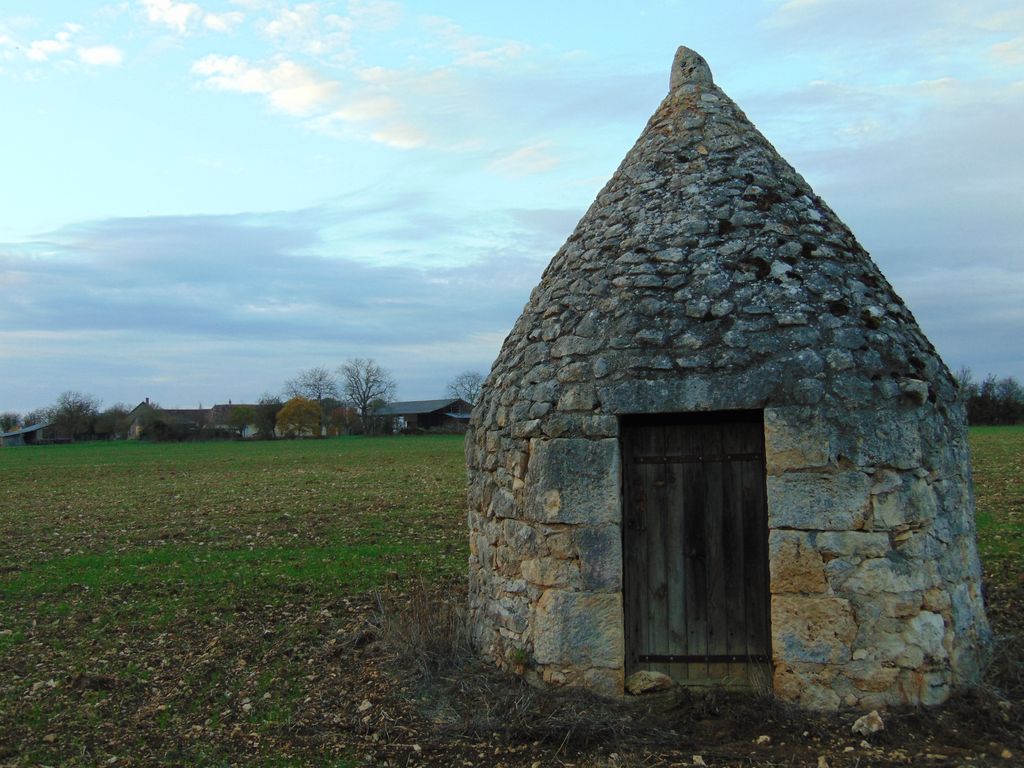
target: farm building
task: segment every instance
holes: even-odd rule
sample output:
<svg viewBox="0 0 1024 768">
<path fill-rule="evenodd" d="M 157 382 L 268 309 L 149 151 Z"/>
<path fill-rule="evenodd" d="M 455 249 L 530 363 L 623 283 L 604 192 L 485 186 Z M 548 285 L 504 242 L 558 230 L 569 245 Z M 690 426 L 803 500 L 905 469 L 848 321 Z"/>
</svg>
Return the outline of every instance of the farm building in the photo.
<svg viewBox="0 0 1024 768">
<path fill-rule="evenodd" d="M 393 402 L 379 408 L 373 413 L 377 416 L 386 417 L 394 419 L 396 430 L 411 429 L 463 429 L 468 422 L 472 407 L 470 403 L 458 398 L 417 401 Z"/>
<path fill-rule="evenodd" d="M 238 418 L 254 417 L 259 406 L 255 404 L 238 404 L 230 402 L 226 404 L 217 404 L 210 409 L 207 418 L 207 426 L 212 429 L 235 433 L 245 439 L 255 437 L 258 430 L 255 423 L 248 423 L 239 429 L 236 425 L 239 423 Z M 239 415 L 241 411 L 245 411 L 244 415 Z"/>
<path fill-rule="evenodd" d="M 624 160 L 544 273 L 493 366 L 468 427 L 470 607 L 476 640 L 487 657 L 540 683 L 583 686 L 617 695 L 636 672 L 661 673 L 682 685 L 731 684 L 773 689 L 777 697 L 815 709 L 937 703 L 978 678 L 990 635 L 982 602 L 966 424 L 955 381 L 901 300 L 848 229 L 716 85 L 702 57 L 682 47 L 674 60 L 669 92 Z"/>
<path fill-rule="evenodd" d="M 31 445 L 44 441 L 45 437 L 45 430 L 49 428 L 50 424 L 36 424 L 20 429 L 0 434 L 0 447 L 9 447 Z"/>
<path fill-rule="evenodd" d="M 155 426 L 159 429 L 180 431 L 182 435 L 199 432 L 204 430 L 216 432 L 237 433 L 238 429 L 232 425 L 231 417 L 235 410 L 244 408 L 253 413 L 258 406 L 232 403 L 215 405 L 211 408 L 183 409 L 162 409 L 147 398 L 129 412 L 130 421 L 128 435 L 132 439 L 138 439 L 142 437 L 147 427 Z M 241 436 L 247 438 L 254 436 L 257 430 L 255 424 L 249 424 L 243 428 Z"/>
</svg>

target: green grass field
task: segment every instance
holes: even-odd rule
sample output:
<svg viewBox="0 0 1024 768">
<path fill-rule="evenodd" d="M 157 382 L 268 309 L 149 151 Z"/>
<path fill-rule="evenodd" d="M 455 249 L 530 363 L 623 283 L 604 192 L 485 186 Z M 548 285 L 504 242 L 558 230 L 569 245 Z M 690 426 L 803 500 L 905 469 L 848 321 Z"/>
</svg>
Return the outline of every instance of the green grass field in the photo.
<svg viewBox="0 0 1024 768">
<path fill-rule="evenodd" d="M 979 427 L 971 429 L 971 439 L 976 496 L 976 508 L 979 537 L 979 550 L 984 563 L 994 566 L 998 564 L 1015 569 L 1018 573 L 1024 571 L 1024 425 L 1005 427 Z"/>
<path fill-rule="evenodd" d="M 360 726 L 352 680 L 369 685 L 356 639 L 374 612 L 374 590 L 400 594 L 418 582 L 434 585 L 458 584 L 466 569 L 463 450 L 460 436 L 239 443 L 151 444 L 125 442 L 1 450 L 3 493 L 0 508 L 0 765 L 181 765 L 350 765 L 358 761 L 343 734 Z M 986 565 L 1008 578 L 1024 569 L 1024 427 L 973 430 L 980 547 Z"/>
<path fill-rule="evenodd" d="M 248 730 L 271 742 L 298 719 L 299 692 L 307 688 L 308 664 L 294 662 L 287 649 L 312 649 L 347 625 L 349 597 L 419 578 L 437 583 L 465 573 L 464 466 L 460 436 L 422 438 L 360 438 L 262 443 L 147 444 L 126 442 L 2 450 L 0 456 L 3 496 L 0 520 L 0 761 L 17 757 L 17 764 L 104 760 L 145 750 L 172 765 L 181 761 L 214 764 L 231 759 L 241 747 L 222 735 L 219 720 L 244 720 Z M 182 753 L 174 742 L 196 721 L 219 738 L 200 738 Z M 267 764 L 290 764 L 285 750 L 259 758 Z M 149 713 L 129 728 L 123 727 L 125 713 Z M 245 698 L 260 702 L 258 709 L 234 704 Z"/>
</svg>

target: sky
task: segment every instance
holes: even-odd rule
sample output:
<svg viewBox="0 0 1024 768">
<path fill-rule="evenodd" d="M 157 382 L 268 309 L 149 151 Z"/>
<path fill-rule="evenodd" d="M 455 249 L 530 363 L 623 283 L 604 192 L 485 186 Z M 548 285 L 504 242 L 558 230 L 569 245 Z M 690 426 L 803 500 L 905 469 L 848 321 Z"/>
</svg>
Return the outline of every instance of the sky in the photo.
<svg viewBox="0 0 1024 768">
<path fill-rule="evenodd" d="M 304 369 L 371 356 L 393 373 L 401 400 L 444 397 L 446 383 L 463 370 L 486 372 L 547 263 L 618 165 L 665 94 L 674 50 L 683 43 L 705 56 L 719 84 L 858 236 L 951 368 L 1024 379 L 1024 8 L 1018 0 L 636 0 L 632 2 L 460 2 L 223 0 L 3 1 L 0 11 L 0 410 L 26 411 L 50 404 L 66 389 L 133 406 L 147 396 L 167 408 L 255 401 Z"/>
</svg>

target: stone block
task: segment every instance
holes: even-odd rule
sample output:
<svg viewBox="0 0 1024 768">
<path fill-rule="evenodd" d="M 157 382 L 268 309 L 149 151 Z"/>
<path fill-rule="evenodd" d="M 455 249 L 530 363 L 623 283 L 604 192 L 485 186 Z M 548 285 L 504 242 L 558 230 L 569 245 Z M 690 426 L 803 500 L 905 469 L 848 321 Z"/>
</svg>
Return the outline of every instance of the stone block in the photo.
<svg viewBox="0 0 1024 768">
<path fill-rule="evenodd" d="M 856 635 L 857 630 L 852 608 L 848 600 L 833 597 L 773 595 L 771 602 L 771 622 L 775 657 L 790 663 L 807 663 L 831 664 L 848 662 L 851 657 L 851 645 Z"/>
<path fill-rule="evenodd" d="M 945 635 L 945 623 L 941 615 L 927 611 L 921 611 L 918 615 L 910 619 L 908 629 L 904 632 L 904 636 L 908 643 L 912 643 L 920 648 L 925 655 L 935 659 L 943 659 L 947 657 L 947 653 L 943 643 Z"/>
<path fill-rule="evenodd" d="M 835 557 L 851 556 L 864 558 L 879 557 L 885 556 L 890 550 L 890 542 L 887 534 L 878 532 L 842 531 L 818 532 L 814 538 L 814 545 L 824 555 Z"/>
<path fill-rule="evenodd" d="M 514 516 L 515 503 L 515 499 L 512 493 L 505 489 L 501 488 L 496 490 L 492 496 L 488 511 L 488 516 L 499 518 L 506 518 Z"/>
<path fill-rule="evenodd" d="M 536 342 L 528 346 L 525 351 L 523 357 L 523 363 L 528 367 L 544 363 L 548 360 L 550 348 L 548 344 L 543 342 Z"/>
<path fill-rule="evenodd" d="M 522 575 L 527 583 L 546 587 L 555 586 L 577 586 L 580 581 L 579 567 L 577 561 L 547 557 L 524 559 L 520 565 Z"/>
<path fill-rule="evenodd" d="M 551 556 L 563 559 L 576 559 L 580 555 L 574 532 L 574 528 L 565 527 L 561 530 L 554 530 L 546 529 L 544 537 L 544 545 Z"/>
<path fill-rule="evenodd" d="M 870 508 L 869 501 L 870 480 L 864 473 L 854 470 L 834 472 L 808 472 L 792 473 L 767 477 L 767 490 L 770 528 L 791 528 L 803 530 L 828 530 L 847 531 L 863 528 Z"/>
<path fill-rule="evenodd" d="M 488 617 L 493 625 L 505 628 L 513 632 L 519 633 L 525 630 L 527 625 L 528 606 L 524 600 L 507 597 L 490 600 L 483 608 L 487 613 Z"/>
<path fill-rule="evenodd" d="M 870 649 L 868 649 L 868 659 L 892 664 L 902 669 L 918 669 L 924 662 L 924 653 L 918 646 L 908 643 L 904 633 L 900 632 L 877 632 L 870 638 Z"/>
<path fill-rule="evenodd" d="M 582 435 L 585 417 L 579 414 L 555 412 L 547 417 L 543 425 L 543 434 L 551 438 L 576 438 Z"/>
<path fill-rule="evenodd" d="M 759 408 L 782 385 L 781 366 L 769 363 L 737 374 L 693 374 L 680 378 L 626 380 L 599 389 L 599 398 L 605 411 L 613 414 L 677 412 L 751 408 Z"/>
<path fill-rule="evenodd" d="M 939 613 L 948 611 L 951 605 L 951 600 L 948 592 L 943 589 L 934 588 L 925 592 L 923 599 L 923 606 L 926 610 Z"/>
<path fill-rule="evenodd" d="M 842 668 L 842 674 L 849 679 L 853 686 L 860 691 L 873 692 L 877 693 L 889 690 L 895 681 L 899 673 L 897 668 L 883 665 L 876 661 L 863 660 L 850 663 Z"/>
<path fill-rule="evenodd" d="M 900 673 L 896 686 L 896 690 L 898 697 L 897 703 L 904 704 L 934 706 L 943 703 L 950 696 L 950 688 L 948 675 L 938 672 L 925 672 L 913 670 L 905 670 Z"/>
<path fill-rule="evenodd" d="M 890 618 L 905 618 L 916 615 L 921 609 L 922 599 L 922 592 L 899 592 L 895 593 L 887 592 L 877 593 L 870 598 L 880 610 L 880 615 Z M 861 596 L 862 600 L 867 598 Z"/>
<path fill-rule="evenodd" d="M 620 522 L 620 461 L 618 441 L 614 439 L 591 440 L 581 439 L 532 440 L 526 482 L 524 518 L 546 522 L 579 523 L 598 524 Z"/>
<path fill-rule="evenodd" d="M 921 417 L 915 411 L 901 408 L 874 407 L 850 411 L 844 415 L 845 424 L 834 446 L 835 453 L 845 456 L 858 466 L 887 466 L 902 469 L 914 469 L 922 464 L 922 448 L 918 424 Z"/>
<path fill-rule="evenodd" d="M 596 404 L 596 396 L 593 384 L 577 384 L 567 387 L 558 402 L 558 410 L 563 411 L 589 411 L 593 409 Z"/>
<path fill-rule="evenodd" d="M 674 683 L 671 677 L 663 673 L 647 670 L 641 670 L 632 674 L 625 682 L 625 688 L 629 693 L 634 695 L 667 690 L 673 687 Z"/>
<path fill-rule="evenodd" d="M 769 533 L 769 559 L 772 594 L 793 593 L 824 593 L 827 588 L 822 557 L 813 545 L 812 534 L 798 531 L 774 530 Z"/>
<path fill-rule="evenodd" d="M 512 436 L 516 438 L 529 438 L 538 436 L 541 431 L 541 420 L 537 419 L 531 419 L 527 420 L 514 422 L 512 426 Z"/>
<path fill-rule="evenodd" d="M 806 407 L 770 408 L 764 410 L 766 463 L 768 474 L 778 474 L 789 469 L 800 469 L 823 466 L 829 463 L 829 440 L 819 409 Z"/>
<path fill-rule="evenodd" d="M 935 494 L 926 479 L 918 477 L 910 473 L 903 473 L 898 487 L 891 490 L 875 492 L 872 501 L 874 525 L 879 528 L 889 529 L 906 523 L 936 519 L 937 507 Z"/>
<path fill-rule="evenodd" d="M 773 689 L 776 696 L 785 701 L 793 702 L 807 709 L 822 711 L 834 711 L 839 708 L 840 698 L 831 687 L 835 672 L 833 668 L 816 664 L 791 664 L 781 661 L 775 665 Z"/>
<path fill-rule="evenodd" d="M 617 668 L 623 665 L 624 655 L 623 618 L 621 593 L 604 593 L 572 592 L 549 588 L 537 602 L 532 624 L 535 660 L 539 664 L 549 664 L 576 667 L 598 667 Z"/>
<path fill-rule="evenodd" d="M 787 387 L 787 393 L 792 402 L 810 406 L 822 401 L 825 395 L 825 386 L 823 381 L 815 378 L 802 378 L 795 381 L 791 386 Z"/>
<path fill-rule="evenodd" d="M 598 414 L 584 417 L 582 424 L 584 435 L 591 438 L 610 437 L 618 437 L 619 433 L 619 424 L 618 420 L 615 416 Z"/>
<path fill-rule="evenodd" d="M 582 677 L 584 686 L 588 689 L 607 696 L 617 696 L 622 695 L 624 687 L 624 670 L 621 665 L 616 668 L 593 668 L 585 670 Z"/>
<path fill-rule="evenodd" d="M 921 564 L 903 557 L 898 552 L 893 552 L 887 557 L 866 559 L 842 577 L 842 581 L 833 583 L 833 589 L 864 595 L 877 595 L 881 593 L 901 593 L 922 592 L 934 586 L 933 577 L 928 574 Z"/>
<path fill-rule="evenodd" d="M 558 358 L 571 355 L 588 355 L 598 350 L 602 345 L 602 341 L 595 339 L 572 335 L 561 337 L 551 345 L 550 354 L 551 358 Z"/>
<path fill-rule="evenodd" d="M 622 536 L 620 526 L 613 524 L 602 526 L 580 526 L 573 535 L 580 558 L 579 566 L 584 589 L 595 591 L 620 591 L 622 587 L 623 562 L 622 557 Z"/>
</svg>

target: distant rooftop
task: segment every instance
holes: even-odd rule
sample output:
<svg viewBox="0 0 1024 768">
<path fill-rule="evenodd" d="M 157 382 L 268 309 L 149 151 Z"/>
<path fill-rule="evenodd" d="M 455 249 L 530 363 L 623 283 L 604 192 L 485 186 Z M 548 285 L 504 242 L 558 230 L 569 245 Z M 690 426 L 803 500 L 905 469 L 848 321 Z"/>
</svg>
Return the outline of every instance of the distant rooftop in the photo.
<svg viewBox="0 0 1024 768">
<path fill-rule="evenodd" d="M 465 402 L 458 398 L 415 401 L 392 402 L 375 410 L 375 415 L 409 415 L 429 413 L 448 408 Z"/>
</svg>

